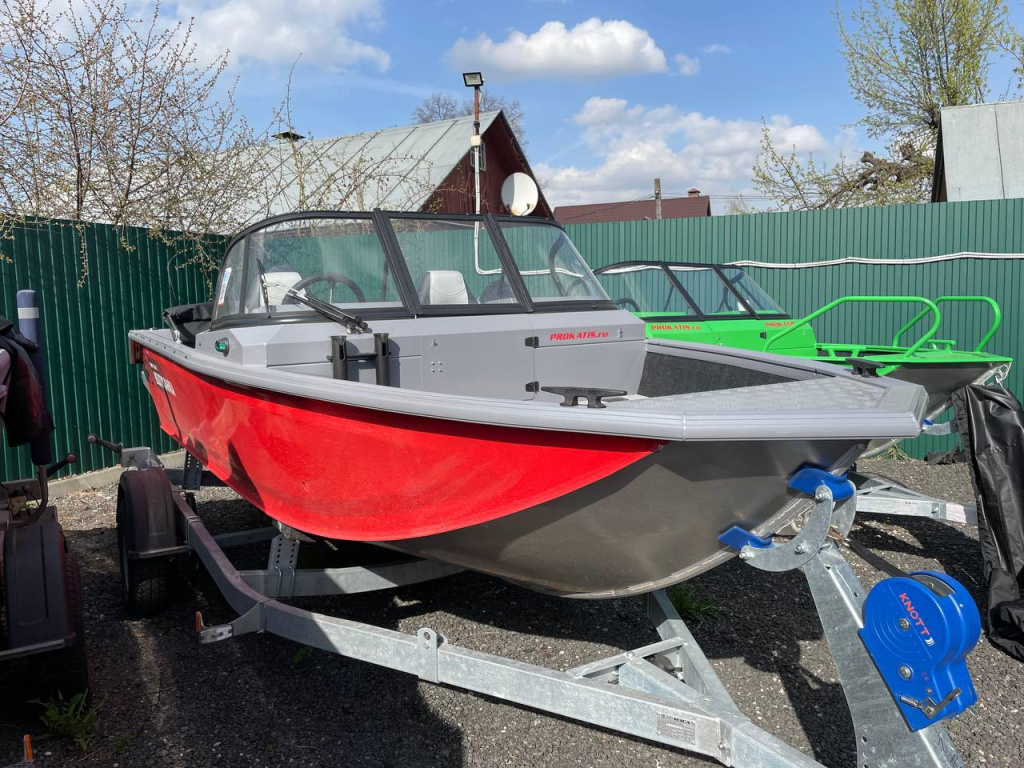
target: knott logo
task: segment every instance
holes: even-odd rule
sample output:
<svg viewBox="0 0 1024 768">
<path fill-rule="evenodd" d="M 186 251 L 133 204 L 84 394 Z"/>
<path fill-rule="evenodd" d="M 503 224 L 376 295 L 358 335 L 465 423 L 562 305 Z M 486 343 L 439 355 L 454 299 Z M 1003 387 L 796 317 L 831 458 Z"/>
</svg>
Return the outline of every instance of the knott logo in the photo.
<svg viewBox="0 0 1024 768">
<path fill-rule="evenodd" d="M 926 645 L 934 645 L 935 641 L 916 608 L 913 605 L 912 601 L 906 593 L 901 593 L 899 597 L 913 625 L 919 627 L 919 633 L 924 636 Z"/>
<path fill-rule="evenodd" d="M 590 330 L 585 331 L 561 333 L 552 333 L 549 338 L 549 341 L 565 341 L 574 340 L 603 339 L 609 337 L 609 332 L 605 332 Z"/>
</svg>

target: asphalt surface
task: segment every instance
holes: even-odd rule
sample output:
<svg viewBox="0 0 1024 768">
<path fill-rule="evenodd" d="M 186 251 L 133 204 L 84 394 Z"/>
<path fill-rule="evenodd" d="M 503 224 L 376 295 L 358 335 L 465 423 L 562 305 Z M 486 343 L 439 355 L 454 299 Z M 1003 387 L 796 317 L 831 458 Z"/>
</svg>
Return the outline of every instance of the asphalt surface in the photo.
<svg viewBox="0 0 1024 768">
<path fill-rule="evenodd" d="M 702 766 L 712 764 L 687 754 L 449 688 L 420 682 L 410 676 L 301 647 L 277 637 L 252 635 L 201 646 L 194 631 L 194 613 L 199 608 L 210 623 L 231 620 L 232 614 L 205 573 L 192 573 L 174 605 L 154 619 L 128 620 L 120 604 L 114 510 L 117 486 L 70 495 L 60 501 L 60 516 L 82 567 L 93 700 L 100 708 L 97 728 L 85 751 L 60 742 L 37 742 L 37 763 L 42 766 L 412 766 Z M 719 608 L 722 616 L 691 628 L 740 707 L 755 723 L 830 767 L 854 765 L 853 734 L 845 701 L 802 574 L 763 574 L 735 560 L 690 582 Z M 430 583 L 356 597 L 304 600 L 301 606 L 409 632 L 428 625 L 458 645 L 562 669 L 657 640 L 636 599 L 594 602 L 549 598 L 477 574 L 460 574 Z M 995 650 L 983 640 L 968 661 L 982 700 L 976 711 L 948 724 L 954 742 L 968 765 L 1024 766 L 1024 666 Z M 933 568 L 953 574 L 983 603 L 982 563 L 974 529 L 961 525 L 862 515 L 852 535 L 904 569 Z M 974 501 L 965 466 L 932 467 L 919 462 L 872 462 L 861 465 L 919 490 L 968 505 Z M 34 708 L 3 692 L 0 680 L 0 767 L 16 760 L 22 732 L 43 733 Z M 201 513 L 213 530 L 259 525 L 260 513 L 227 491 L 216 489 L 200 493 Z M 872 585 L 880 575 L 851 557 L 861 580 Z"/>
</svg>

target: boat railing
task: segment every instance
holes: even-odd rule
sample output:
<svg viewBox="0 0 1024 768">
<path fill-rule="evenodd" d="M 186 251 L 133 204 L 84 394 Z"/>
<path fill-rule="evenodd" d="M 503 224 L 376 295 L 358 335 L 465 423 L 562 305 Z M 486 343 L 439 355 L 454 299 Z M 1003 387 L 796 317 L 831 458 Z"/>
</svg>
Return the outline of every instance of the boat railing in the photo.
<svg viewBox="0 0 1024 768">
<path fill-rule="evenodd" d="M 934 299 L 933 303 L 937 306 L 943 303 L 962 302 L 979 302 L 986 303 L 992 308 L 992 322 L 988 330 L 974 348 L 973 352 L 982 352 L 986 346 L 993 337 L 1000 326 L 1002 319 L 1001 310 L 997 302 L 992 297 L 973 295 L 971 296 L 945 296 Z M 899 346 L 899 340 L 929 312 L 927 308 L 922 310 L 898 331 L 893 339 L 892 346 Z M 942 345 L 949 350 L 955 345 L 955 340 L 930 339 L 933 345 Z"/>
<path fill-rule="evenodd" d="M 927 342 L 934 336 L 941 324 L 941 315 L 935 302 L 923 297 L 913 296 L 847 296 L 835 300 L 825 305 L 768 339 L 763 347 L 763 351 L 768 352 L 778 341 L 841 305 L 851 303 L 916 303 L 925 306 L 914 320 L 897 335 L 897 339 L 906 330 L 930 312 L 934 315 L 934 319 L 927 332 L 923 335 L 907 350 L 907 354 L 914 354 Z"/>
</svg>

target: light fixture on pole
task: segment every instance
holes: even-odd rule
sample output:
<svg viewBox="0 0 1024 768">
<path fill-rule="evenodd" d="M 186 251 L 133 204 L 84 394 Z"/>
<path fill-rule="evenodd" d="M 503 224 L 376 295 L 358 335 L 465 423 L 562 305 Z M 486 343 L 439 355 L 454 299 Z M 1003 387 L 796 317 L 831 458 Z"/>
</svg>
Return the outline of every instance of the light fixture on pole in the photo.
<svg viewBox="0 0 1024 768">
<path fill-rule="evenodd" d="M 481 72 L 468 72 L 463 74 L 464 86 L 474 88 L 474 132 L 470 144 L 473 152 L 475 197 L 475 212 L 478 216 L 481 212 L 480 172 L 481 158 L 480 115 L 480 89 L 485 82 Z"/>
</svg>

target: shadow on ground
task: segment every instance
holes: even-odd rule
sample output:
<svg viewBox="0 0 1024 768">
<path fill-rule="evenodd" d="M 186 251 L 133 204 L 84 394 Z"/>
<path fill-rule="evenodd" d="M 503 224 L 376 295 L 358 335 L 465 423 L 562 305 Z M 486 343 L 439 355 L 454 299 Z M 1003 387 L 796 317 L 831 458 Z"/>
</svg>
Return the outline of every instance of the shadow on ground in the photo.
<svg viewBox="0 0 1024 768">
<path fill-rule="evenodd" d="M 251 635 L 201 647 L 194 630 L 194 611 L 201 610 L 208 623 L 230 621 L 234 616 L 206 573 L 192 567 L 175 603 L 157 618 L 129 621 L 120 606 L 115 533 L 106 527 L 68 532 L 82 565 L 94 701 L 101 705 L 101 727 L 85 754 L 55 746 L 40 764 L 147 766 L 262 765 L 459 766 L 480 763 L 479 755 L 468 751 L 464 736 L 474 710 L 484 710 L 485 699 L 422 684 L 409 675 L 311 650 L 274 636 Z M 849 715 L 805 580 L 800 573 L 764 574 L 733 560 L 691 583 L 721 608 L 722 618 L 691 628 L 744 712 L 759 725 L 830 766 L 852 765 L 854 741 Z M 295 601 L 300 607 L 410 633 L 426 625 L 444 634 L 451 643 L 563 669 L 657 639 L 639 600 L 577 601 L 539 595 L 485 576 L 467 573 L 387 592 Z M 960 531 L 926 521 L 902 521 L 920 546 L 898 537 L 874 518 L 854 529 L 858 539 L 876 550 L 917 557 L 926 552 L 940 554 L 944 568 L 973 588 L 981 585 L 980 562 Z M 698 766 L 681 753 L 589 728 L 565 725 L 551 755 L 538 756 L 535 764 L 635 764 L 633 756 Z M 210 501 L 200 507 L 212 530 L 261 525 L 260 513 L 241 500 Z M 13 759 L 22 730 L 40 732 L 37 721 L 5 696 L 0 746 L 0 766 Z M 493 708 L 494 730 L 518 717 L 508 705 Z M 587 754 L 590 739 L 606 752 L 625 742 L 628 756 Z M 262 553 L 242 553 L 242 566 L 261 567 Z M 536 714 L 535 724 L 558 719 Z M 523 764 L 510 755 L 507 764 Z M 492 764 L 506 764 L 498 754 Z"/>
</svg>

